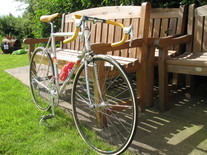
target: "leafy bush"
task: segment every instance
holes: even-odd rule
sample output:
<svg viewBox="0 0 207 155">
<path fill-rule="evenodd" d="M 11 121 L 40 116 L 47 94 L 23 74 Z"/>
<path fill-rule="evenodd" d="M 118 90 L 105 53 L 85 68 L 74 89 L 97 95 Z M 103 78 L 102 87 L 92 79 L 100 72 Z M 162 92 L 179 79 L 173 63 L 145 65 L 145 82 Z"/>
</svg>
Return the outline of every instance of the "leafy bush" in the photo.
<svg viewBox="0 0 207 155">
<path fill-rule="evenodd" d="M 12 55 L 17 55 L 26 54 L 27 52 L 27 51 L 23 49 L 19 49 L 19 50 L 14 51 L 13 50 Z"/>
<path fill-rule="evenodd" d="M 16 39 L 20 39 L 24 37 L 31 37 L 33 36 L 31 32 L 31 29 L 29 27 L 29 22 L 27 18 L 23 18 L 19 17 L 17 18 L 11 15 L 8 15 L 0 17 L 0 34 L 1 36 L 12 35 L 16 37 Z"/>
<path fill-rule="evenodd" d="M 194 3 L 198 6 L 207 4 L 207 0 L 150 0 L 63 0 L 17 0 L 15 1 L 20 1 L 25 3 L 28 4 L 28 5 L 24 14 L 22 18 L 18 17 L 18 18 L 13 17 L 12 15 L 0 17 L 0 35 L 5 36 L 6 34 L 10 34 L 15 35 L 17 39 L 19 39 L 31 37 L 40 38 L 44 37 L 48 37 L 50 32 L 50 25 L 45 23 L 40 22 L 40 16 L 43 15 L 48 14 L 52 14 L 57 12 L 62 13 L 73 12 L 79 10 L 101 6 L 124 5 L 139 5 L 143 2 L 147 1 L 151 2 L 152 7 L 179 7 L 179 5 L 184 5 L 184 4 L 188 5 Z M 57 32 L 60 28 L 61 18 L 56 24 L 57 24 L 56 29 Z"/>
</svg>

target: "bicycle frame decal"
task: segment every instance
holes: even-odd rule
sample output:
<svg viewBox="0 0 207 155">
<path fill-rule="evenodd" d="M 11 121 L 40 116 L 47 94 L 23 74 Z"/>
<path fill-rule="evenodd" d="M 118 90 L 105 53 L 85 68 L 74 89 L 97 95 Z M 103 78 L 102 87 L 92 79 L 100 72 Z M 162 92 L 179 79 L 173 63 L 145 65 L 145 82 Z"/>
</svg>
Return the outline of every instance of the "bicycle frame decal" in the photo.
<svg viewBox="0 0 207 155">
<path fill-rule="evenodd" d="M 54 66 L 55 65 L 59 64 L 58 63 L 58 61 L 56 57 L 51 58 L 53 59 Z"/>
</svg>

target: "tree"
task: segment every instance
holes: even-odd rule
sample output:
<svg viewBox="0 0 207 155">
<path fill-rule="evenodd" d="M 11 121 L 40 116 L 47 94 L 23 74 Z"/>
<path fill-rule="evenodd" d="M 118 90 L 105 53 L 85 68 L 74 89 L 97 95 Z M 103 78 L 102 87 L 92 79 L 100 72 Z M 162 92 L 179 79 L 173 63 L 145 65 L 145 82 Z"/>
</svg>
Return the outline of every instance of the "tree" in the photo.
<svg viewBox="0 0 207 155">
<path fill-rule="evenodd" d="M 57 12 L 62 13 L 72 12 L 78 10 L 79 10 L 84 8 L 86 4 L 85 3 L 83 7 L 82 4 L 81 0 L 75 0 L 77 1 L 71 0 L 63 0 L 65 1 L 59 0 L 17 0 L 25 3 L 28 4 L 28 7 L 27 7 L 23 17 L 29 19 L 30 23 L 30 26 L 35 37 L 39 38 L 42 37 L 47 37 L 49 34 L 49 24 L 42 23 L 39 19 L 40 19 L 41 15 L 52 14 Z M 61 21 L 57 22 L 57 28 L 55 29 L 59 29 L 60 27 L 60 22 Z"/>
<path fill-rule="evenodd" d="M 8 35 L 12 35 L 16 37 L 18 39 L 20 39 L 25 36 L 28 37 L 32 37 L 31 34 L 31 30 L 28 25 L 28 21 L 25 19 L 23 19 L 20 17 L 17 18 L 11 15 L 11 14 L 9 15 L 8 15 L 0 17 L 0 35 L 5 36 L 8 34 Z"/>
<path fill-rule="evenodd" d="M 25 22 L 25 23 L 32 31 L 32 35 L 33 35 L 37 38 L 45 37 L 49 37 L 48 36 L 50 32 L 49 24 L 43 23 L 39 20 L 41 15 L 50 14 L 57 13 L 55 12 L 62 13 L 73 12 L 79 10 L 96 7 L 99 6 L 120 5 L 139 5 L 143 2 L 148 1 L 146 0 L 63 0 L 17 0 L 15 1 L 20 1 L 25 3 L 29 6 L 27 7 L 23 17 L 22 18 Z M 152 7 L 179 7 L 180 4 L 184 5 L 185 4 L 189 4 L 196 3 L 197 5 L 198 6 L 207 4 L 207 0 L 153 0 L 147 0 L 152 3 Z M 57 26 L 56 30 L 60 29 L 60 22 L 61 21 L 57 22 Z"/>
</svg>

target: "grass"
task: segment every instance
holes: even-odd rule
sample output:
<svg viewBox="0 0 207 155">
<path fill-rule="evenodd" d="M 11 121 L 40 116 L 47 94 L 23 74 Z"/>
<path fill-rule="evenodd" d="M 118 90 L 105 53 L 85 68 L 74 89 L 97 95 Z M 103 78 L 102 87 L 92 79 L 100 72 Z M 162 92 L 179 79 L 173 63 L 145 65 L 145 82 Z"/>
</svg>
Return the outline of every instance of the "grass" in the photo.
<svg viewBox="0 0 207 155">
<path fill-rule="evenodd" d="M 56 117 L 48 122 L 50 126 L 39 125 L 39 120 L 43 113 L 36 108 L 33 102 L 31 97 L 29 88 L 20 82 L 3 71 L 6 69 L 18 67 L 28 65 L 28 59 L 27 55 L 12 55 L 0 54 L 0 118 L 0 154 L 66 154 L 97 154 L 87 146 L 83 141 L 79 135 L 73 121 L 73 118 L 67 114 L 63 109 L 57 107 L 56 113 Z"/>
<path fill-rule="evenodd" d="M 0 118 L 0 154 L 52 154 L 50 155 L 56 154 L 61 155 L 70 154 L 74 155 L 79 154 L 96 154 L 82 139 L 78 133 L 76 128 L 72 117 L 66 113 L 63 109 L 59 108 L 56 109 L 56 117 L 48 121 L 48 126 L 39 125 L 39 121 L 40 117 L 44 114 L 49 114 L 49 112 L 43 112 L 38 110 L 34 104 L 30 93 L 30 89 L 19 81 L 8 74 L 3 70 L 23 66 L 25 66 L 29 64 L 27 55 L 12 55 L 2 54 L 0 53 Z M 129 152 L 125 154 L 130 154 Z"/>
</svg>

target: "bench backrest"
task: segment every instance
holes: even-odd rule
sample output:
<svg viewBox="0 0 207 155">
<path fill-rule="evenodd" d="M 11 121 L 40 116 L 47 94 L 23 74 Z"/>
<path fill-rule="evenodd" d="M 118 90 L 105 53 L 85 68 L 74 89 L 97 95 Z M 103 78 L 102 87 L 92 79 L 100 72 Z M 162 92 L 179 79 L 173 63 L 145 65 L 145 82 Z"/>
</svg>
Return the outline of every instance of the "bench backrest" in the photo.
<svg viewBox="0 0 207 155">
<path fill-rule="evenodd" d="M 196 6 L 192 5 L 191 5 L 189 9 L 188 29 L 188 34 L 192 35 L 193 37 L 192 44 L 189 44 L 188 46 L 188 50 L 191 51 L 196 52 L 194 53 L 201 52 L 207 52 L 207 5 L 199 7 L 195 9 L 193 8 Z"/>
<path fill-rule="evenodd" d="M 115 6 L 101 7 L 83 10 L 63 15 L 62 20 L 62 32 L 73 32 L 74 24 L 71 18 L 72 15 L 75 14 L 90 16 L 101 18 L 114 20 L 124 24 L 126 26 L 133 25 L 134 31 L 134 38 L 160 37 L 177 34 L 183 34 L 184 32 L 185 25 L 186 11 L 185 7 L 175 8 L 154 8 L 150 10 L 150 15 L 146 15 L 147 11 L 147 5 L 140 6 Z M 91 42 L 94 43 L 102 42 L 103 43 L 110 43 L 115 42 L 121 40 L 122 32 L 120 28 L 110 25 L 102 24 L 97 22 L 96 26 L 92 26 Z M 116 51 L 108 52 L 108 54 L 112 55 L 136 58 L 141 59 L 141 53 L 139 48 L 133 48 L 131 49 L 127 49 Z M 70 43 L 66 45 L 62 45 L 62 48 L 70 49 L 75 50 L 82 50 L 84 44 L 80 42 L 79 38 L 77 38 L 76 41 Z M 145 17 L 150 16 L 150 20 Z"/>
<path fill-rule="evenodd" d="M 187 6 L 183 5 L 178 8 L 154 8 L 151 10 L 150 21 L 149 37 L 153 37 L 157 38 L 169 36 L 178 34 L 182 35 L 186 34 L 186 29 L 187 25 L 186 20 L 187 22 Z M 169 47 L 168 49 L 177 51 L 176 55 L 177 54 L 179 54 L 180 50 L 180 46 L 171 46 L 173 47 Z"/>
<path fill-rule="evenodd" d="M 171 35 L 180 34 L 184 34 L 186 25 L 185 26 L 186 21 L 187 11 L 186 6 L 181 6 L 178 8 L 155 8 L 151 9 L 150 20 L 150 26 L 149 33 L 149 37 L 163 37 Z"/>
<path fill-rule="evenodd" d="M 63 21 L 62 26 L 62 31 L 65 32 L 72 32 L 74 27 L 74 24 L 71 18 L 72 15 L 75 14 L 90 16 L 100 18 L 114 20 L 124 24 L 126 26 L 130 26 L 131 22 L 133 24 L 134 30 L 135 38 L 139 38 L 137 37 L 143 38 L 144 36 L 145 28 L 144 24 L 145 16 L 147 9 L 146 3 L 141 6 L 115 6 L 101 7 L 84 10 L 78 11 L 73 13 L 67 14 L 64 15 L 62 21 Z M 94 24 L 88 25 L 90 26 L 92 30 L 91 37 L 91 42 L 94 43 L 100 43 L 98 42 L 106 43 L 110 43 L 119 41 L 122 37 L 122 32 L 121 28 L 101 23 L 97 23 L 94 27 Z M 116 51 L 108 52 L 108 54 L 120 56 L 132 57 L 136 57 L 136 51 L 134 48 L 133 52 L 129 52 L 129 50 Z M 83 43 L 81 43 L 79 38 L 77 38 L 76 41 L 70 43 L 66 45 L 63 45 L 63 48 L 67 48 L 75 50 L 82 50 L 83 46 Z"/>
</svg>

